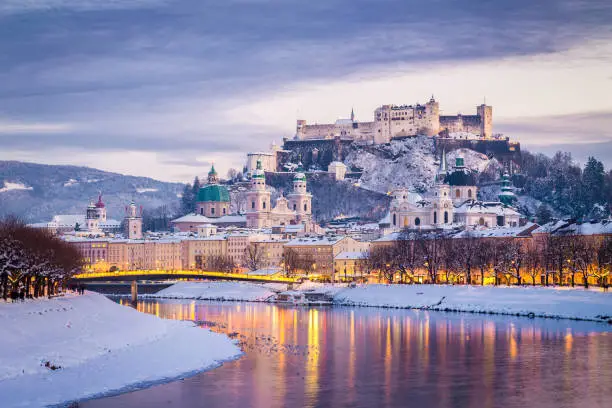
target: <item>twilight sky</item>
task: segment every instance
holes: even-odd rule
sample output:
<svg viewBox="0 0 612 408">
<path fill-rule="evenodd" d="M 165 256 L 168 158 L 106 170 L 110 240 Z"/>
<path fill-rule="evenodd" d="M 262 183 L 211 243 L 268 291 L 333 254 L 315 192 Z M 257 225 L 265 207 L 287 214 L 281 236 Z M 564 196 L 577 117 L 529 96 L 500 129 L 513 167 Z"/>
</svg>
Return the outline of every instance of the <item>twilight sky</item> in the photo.
<svg viewBox="0 0 612 408">
<path fill-rule="evenodd" d="M 173 181 L 187 181 L 204 174 L 213 160 L 223 175 L 229 167 L 241 168 L 247 151 L 266 150 L 272 141 L 293 136 L 296 118 L 322 123 L 347 116 L 353 106 L 358 120 L 372 120 L 374 107 L 387 103 L 408 104 L 425 101 L 434 93 L 444 114 L 473 114 L 483 99 L 494 108 L 494 129 L 520 141 L 524 149 L 551 153 L 559 149 L 570 150 L 579 162 L 592 154 L 612 167 L 612 1 L 608 0 L 577 1 L 569 0 L 309 0 L 0 0 L 0 160 L 21 160 L 55 164 L 74 164 Z"/>
</svg>

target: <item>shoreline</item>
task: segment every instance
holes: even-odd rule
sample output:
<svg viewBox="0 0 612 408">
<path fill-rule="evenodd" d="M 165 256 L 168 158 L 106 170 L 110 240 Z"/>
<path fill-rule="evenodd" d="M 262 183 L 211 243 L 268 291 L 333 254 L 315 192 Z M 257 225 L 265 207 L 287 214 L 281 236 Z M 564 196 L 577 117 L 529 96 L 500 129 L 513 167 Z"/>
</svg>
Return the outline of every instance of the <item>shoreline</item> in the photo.
<svg viewBox="0 0 612 408">
<path fill-rule="evenodd" d="M 6 369 L 0 374 L 0 393 L 4 395 L 2 407 L 32 407 L 47 406 L 66 407 L 78 402 L 120 394 L 193 376 L 216 368 L 227 362 L 239 359 L 244 353 L 234 339 L 199 326 L 194 322 L 165 319 L 121 305 L 101 294 L 89 292 L 84 295 L 70 295 L 60 298 L 0 304 L 0 322 L 6 334 L 0 339 L 0 365 Z"/>
<path fill-rule="evenodd" d="M 394 285 L 374 284 L 362 285 L 354 288 L 323 285 L 315 285 L 314 290 L 327 293 L 334 298 L 331 306 L 370 307 L 393 309 L 430 310 L 428 311 L 511 316 L 530 318 L 541 318 L 561 320 L 588 321 L 612 325 L 612 294 L 575 289 L 570 290 L 547 287 L 486 287 L 466 285 Z M 240 302 L 275 303 L 268 298 L 253 298 L 249 292 L 242 299 L 234 293 L 230 296 L 225 296 L 217 290 L 214 294 L 208 295 L 204 291 L 197 294 L 186 294 L 182 295 L 171 287 L 156 294 L 139 295 L 139 299 L 148 300 L 163 299 L 229 302 L 233 301 Z M 545 311 L 537 306 L 542 297 L 549 297 L 550 304 L 546 304 Z M 508 304 L 498 303 L 498 297 L 506 296 Z M 593 304 L 584 307 L 585 300 L 590 300 Z M 190 284 L 191 293 L 198 282 Z M 573 309 L 581 306 L 583 310 L 577 311 Z"/>
</svg>

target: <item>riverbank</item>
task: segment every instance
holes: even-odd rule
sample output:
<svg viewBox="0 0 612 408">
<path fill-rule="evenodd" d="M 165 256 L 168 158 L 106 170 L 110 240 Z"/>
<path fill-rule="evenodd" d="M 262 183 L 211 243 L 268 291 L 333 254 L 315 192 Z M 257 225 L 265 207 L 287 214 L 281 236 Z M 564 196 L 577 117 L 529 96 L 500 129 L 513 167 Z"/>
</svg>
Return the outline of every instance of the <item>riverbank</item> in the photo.
<svg viewBox="0 0 612 408">
<path fill-rule="evenodd" d="M 576 288 L 476 286 L 460 285 L 400 285 L 366 284 L 353 287 L 339 284 L 320 284 L 308 282 L 298 286 L 296 290 L 314 290 L 326 293 L 333 298 L 333 303 L 338 305 L 432 310 L 526 316 L 531 317 L 559 318 L 605 322 L 612 320 L 612 293 L 595 292 Z M 275 293 L 272 288 L 251 283 L 229 282 L 181 282 L 157 293 L 151 297 L 163 298 L 242 301 L 271 301 Z"/>
<path fill-rule="evenodd" d="M 0 303 L 0 325 L 2 332 L 0 339 L 0 392 L 3 407 L 36 407 L 52 405 L 135 389 L 178 378 L 215 367 L 228 360 L 237 358 L 241 353 L 238 347 L 227 337 L 196 326 L 191 322 L 166 320 L 119 305 L 101 295 L 89 292 L 82 296 L 69 296 L 48 300 L 38 300 L 12 304 Z"/>
</svg>

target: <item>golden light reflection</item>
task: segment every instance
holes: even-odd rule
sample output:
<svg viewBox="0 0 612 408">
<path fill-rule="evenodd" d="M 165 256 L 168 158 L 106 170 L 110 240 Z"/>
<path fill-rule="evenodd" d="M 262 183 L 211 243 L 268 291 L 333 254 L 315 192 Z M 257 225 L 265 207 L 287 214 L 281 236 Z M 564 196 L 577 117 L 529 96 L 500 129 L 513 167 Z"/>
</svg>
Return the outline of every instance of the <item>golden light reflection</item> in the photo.
<svg viewBox="0 0 612 408">
<path fill-rule="evenodd" d="M 306 359 L 305 396 L 309 406 L 314 406 L 317 404 L 319 385 L 319 313 L 317 309 L 309 309 L 308 316 L 308 358 Z"/>
<path fill-rule="evenodd" d="M 571 331 L 571 329 L 567 329 L 567 331 L 564 337 L 564 347 L 566 354 L 570 354 L 572 350 L 573 342 L 573 335 Z"/>
<path fill-rule="evenodd" d="M 518 346 L 516 338 L 516 330 L 514 324 L 511 324 L 511 327 L 509 333 L 509 353 L 511 360 L 515 360 L 517 358 L 518 354 Z"/>
</svg>

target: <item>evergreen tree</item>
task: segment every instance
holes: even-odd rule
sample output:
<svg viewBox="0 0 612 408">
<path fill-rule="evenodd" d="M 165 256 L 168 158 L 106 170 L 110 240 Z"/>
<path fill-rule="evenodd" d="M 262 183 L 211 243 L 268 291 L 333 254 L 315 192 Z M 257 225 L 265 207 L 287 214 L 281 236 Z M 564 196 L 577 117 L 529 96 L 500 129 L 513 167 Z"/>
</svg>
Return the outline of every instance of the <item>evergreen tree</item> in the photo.
<svg viewBox="0 0 612 408">
<path fill-rule="evenodd" d="M 603 163 L 590 156 L 584 168 L 582 176 L 582 185 L 584 194 L 583 199 L 584 205 L 587 211 L 591 211 L 594 205 L 601 204 L 603 200 L 605 175 Z"/>
<path fill-rule="evenodd" d="M 188 182 L 184 187 L 183 191 L 180 204 L 180 210 L 182 214 L 186 214 L 190 213 L 194 211 L 194 202 L 195 198 L 193 195 L 193 188 Z"/>
<path fill-rule="evenodd" d="M 537 209 L 535 214 L 537 223 L 541 225 L 543 225 L 547 223 L 552 220 L 552 215 L 551 211 L 547 205 L 545 204 L 541 204 Z"/>
<path fill-rule="evenodd" d="M 192 208 L 195 208 L 195 205 L 197 198 L 201 185 L 198 177 L 196 176 L 193 183 L 192 190 Z"/>
</svg>

